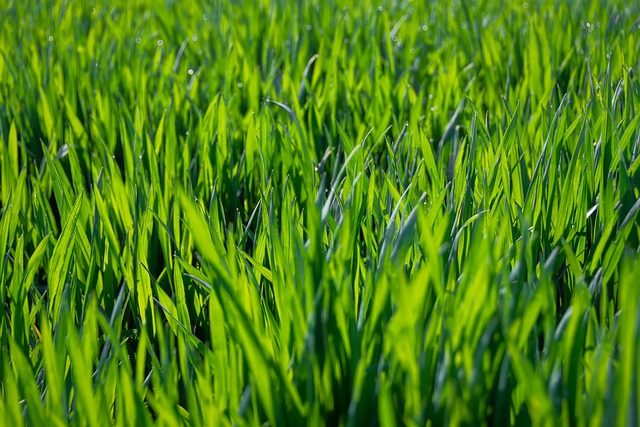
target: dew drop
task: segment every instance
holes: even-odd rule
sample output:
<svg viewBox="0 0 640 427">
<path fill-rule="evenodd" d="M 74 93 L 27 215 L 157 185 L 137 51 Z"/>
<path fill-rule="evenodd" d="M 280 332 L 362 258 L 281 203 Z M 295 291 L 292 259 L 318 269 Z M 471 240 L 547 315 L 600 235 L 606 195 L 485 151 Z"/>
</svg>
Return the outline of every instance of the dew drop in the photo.
<svg viewBox="0 0 640 427">
<path fill-rule="evenodd" d="M 194 70 L 190 68 L 191 69 L 188 69 L 187 73 L 189 74 L 187 75 L 191 75 L 190 76 L 194 74 Z"/>
<path fill-rule="evenodd" d="M 162 39 L 161 39 L 157 41 L 157 46 L 162 47 L 164 43 Z"/>
</svg>

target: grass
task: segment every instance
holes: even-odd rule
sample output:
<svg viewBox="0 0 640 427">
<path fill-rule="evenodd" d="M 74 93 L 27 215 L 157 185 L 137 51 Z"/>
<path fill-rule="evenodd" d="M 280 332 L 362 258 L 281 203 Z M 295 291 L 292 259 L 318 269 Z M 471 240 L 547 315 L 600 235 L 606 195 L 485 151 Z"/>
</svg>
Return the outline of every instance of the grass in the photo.
<svg viewBox="0 0 640 427">
<path fill-rule="evenodd" d="M 637 425 L 640 419 L 640 80 L 640 7 L 633 1 L 579 0 L 413 2 L 240 0 L 235 2 L 4 0 L 0 11 L 0 419 L 4 425 L 382 425 Z"/>
</svg>

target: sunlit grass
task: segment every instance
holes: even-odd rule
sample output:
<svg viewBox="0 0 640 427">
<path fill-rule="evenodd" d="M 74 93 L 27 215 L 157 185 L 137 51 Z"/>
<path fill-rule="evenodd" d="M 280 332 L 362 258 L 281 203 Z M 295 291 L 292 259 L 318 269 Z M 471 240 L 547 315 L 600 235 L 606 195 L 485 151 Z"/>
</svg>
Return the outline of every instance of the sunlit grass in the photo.
<svg viewBox="0 0 640 427">
<path fill-rule="evenodd" d="M 608 0 L 504 2 L 495 0 L 442 2 L 256 1 L 2 1 L 0 17 L 0 425 L 302 425 L 637 425 L 640 415 L 640 85 L 640 6 L 632 2 Z"/>
</svg>

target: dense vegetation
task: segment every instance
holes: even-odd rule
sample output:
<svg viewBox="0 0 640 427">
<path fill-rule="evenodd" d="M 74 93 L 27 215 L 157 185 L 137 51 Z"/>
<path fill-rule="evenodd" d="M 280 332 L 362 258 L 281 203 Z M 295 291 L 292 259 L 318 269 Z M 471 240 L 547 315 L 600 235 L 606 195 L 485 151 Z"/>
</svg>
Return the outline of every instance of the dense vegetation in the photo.
<svg viewBox="0 0 640 427">
<path fill-rule="evenodd" d="M 430 1 L 300 1 L 0 0 L 0 423 L 7 425 L 209 424 L 234 425 L 340 425 L 543 424 L 637 425 L 640 416 L 640 5 L 632 0 Z"/>
</svg>

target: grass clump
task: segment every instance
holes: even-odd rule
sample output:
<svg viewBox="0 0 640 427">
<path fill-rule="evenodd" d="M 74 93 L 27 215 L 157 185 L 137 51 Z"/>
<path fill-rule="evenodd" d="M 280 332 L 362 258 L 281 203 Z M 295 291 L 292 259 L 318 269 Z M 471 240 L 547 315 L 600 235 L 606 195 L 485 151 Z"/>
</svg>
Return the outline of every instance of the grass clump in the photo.
<svg viewBox="0 0 640 427">
<path fill-rule="evenodd" d="M 640 7 L 632 2 L 608 0 L 505 2 L 495 0 L 442 2 L 254 1 L 6 1 L 0 11 L 0 382 L 0 419 L 7 425 L 208 425 L 385 425 L 636 425 L 640 403 L 640 219 Z"/>
</svg>

